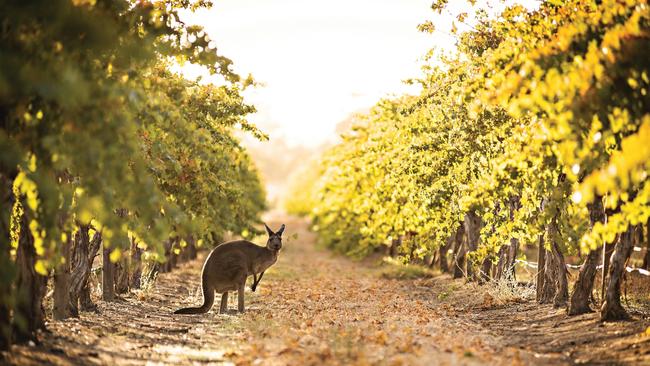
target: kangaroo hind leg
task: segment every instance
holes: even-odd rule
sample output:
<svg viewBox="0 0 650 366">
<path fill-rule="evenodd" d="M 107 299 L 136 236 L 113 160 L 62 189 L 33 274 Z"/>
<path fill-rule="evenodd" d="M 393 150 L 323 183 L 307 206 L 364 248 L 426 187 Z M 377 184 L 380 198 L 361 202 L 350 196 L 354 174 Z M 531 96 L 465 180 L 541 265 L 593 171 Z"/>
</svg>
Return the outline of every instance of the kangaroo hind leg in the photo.
<svg viewBox="0 0 650 366">
<path fill-rule="evenodd" d="M 221 298 L 220 312 L 221 314 L 225 314 L 227 312 L 228 304 L 228 291 L 224 291 Z"/>
<path fill-rule="evenodd" d="M 238 310 L 241 314 L 245 311 L 244 300 L 245 280 L 239 285 L 238 290 Z"/>
</svg>

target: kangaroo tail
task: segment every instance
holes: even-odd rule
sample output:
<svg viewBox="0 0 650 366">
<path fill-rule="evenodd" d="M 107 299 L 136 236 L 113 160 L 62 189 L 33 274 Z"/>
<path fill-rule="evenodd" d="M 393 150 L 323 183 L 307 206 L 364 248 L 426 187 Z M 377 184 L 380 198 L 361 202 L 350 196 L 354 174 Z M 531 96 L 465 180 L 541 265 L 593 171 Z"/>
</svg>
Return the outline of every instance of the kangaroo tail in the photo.
<svg viewBox="0 0 650 366">
<path fill-rule="evenodd" d="M 203 293 L 203 297 L 204 301 L 202 306 L 198 307 L 192 307 L 179 309 L 173 312 L 175 314 L 200 314 L 207 313 L 211 308 L 213 306 L 215 294 L 214 295 L 214 290 L 206 285 L 205 281 L 203 281 L 202 286 Z"/>
</svg>

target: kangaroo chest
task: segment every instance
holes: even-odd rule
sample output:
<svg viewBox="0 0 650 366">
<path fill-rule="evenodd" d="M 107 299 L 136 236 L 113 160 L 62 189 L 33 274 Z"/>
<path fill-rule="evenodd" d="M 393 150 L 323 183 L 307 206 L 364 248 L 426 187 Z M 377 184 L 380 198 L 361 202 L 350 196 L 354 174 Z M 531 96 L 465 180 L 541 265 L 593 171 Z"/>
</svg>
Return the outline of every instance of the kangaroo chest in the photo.
<svg viewBox="0 0 650 366">
<path fill-rule="evenodd" d="M 260 273 L 264 271 L 271 266 L 277 261 L 277 254 L 272 256 L 268 258 L 266 258 L 259 262 L 254 264 L 253 267 L 253 273 L 258 274 L 256 273 Z"/>
</svg>

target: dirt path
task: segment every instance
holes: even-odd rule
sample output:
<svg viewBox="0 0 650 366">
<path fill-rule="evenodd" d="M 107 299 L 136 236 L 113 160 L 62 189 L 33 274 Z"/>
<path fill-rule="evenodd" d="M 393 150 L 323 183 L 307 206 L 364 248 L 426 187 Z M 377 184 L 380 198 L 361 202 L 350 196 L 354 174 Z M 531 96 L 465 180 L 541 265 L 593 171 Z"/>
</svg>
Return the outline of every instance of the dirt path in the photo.
<svg viewBox="0 0 650 366">
<path fill-rule="evenodd" d="M 43 344 L 37 347 L 21 346 L 12 350 L 8 360 L 14 364 L 80 364 L 123 365 L 194 364 L 199 365 L 227 363 L 261 365 L 358 364 L 414 365 L 477 364 L 557 364 L 574 363 L 572 359 L 550 349 L 544 354 L 537 353 L 540 347 L 529 346 L 515 329 L 510 337 L 502 324 L 516 324 L 494 322 L 507 314 L 497 311 L 494 316 L 487 316 L 488 312 L 475 312 L 483 298 L 469 288 L 458 290 L 448 298 L 447 293 L 459 287 L 458 283 L 443 277 L 414 280 L 396 280 L 381 277 L 377 268 L 360 264 L 315 248 L 313 234 L 309 233 L 305 222 L 295 219 L 282 219 L 287 225 L 285 244 L 278 263 L 266 273 L 256 293 L 246 292 L 247 313 L 220 315 L 213 310 L 205 315 L 182 316 L 170 314 L 177 308 L 201 302 L 198 280 L 204 254 L 197 260 L 183 265 L 171 273 L 161 274 L 154 289 L 147 293 L 129 296 L 115 303 L 99 303 L 100 314 L 84 314 L 78 319 L 49 323 L 51 334 L 43 335 Z M 236 296 L 231 296 L 230 309 L 236 309 Z M 471 306 L 463 312 L 462 295 Z M 271 221 L 272 227 L 280 226 L 277 219 Z M 646 341 L 640 350 L 650 348 Z"/>
</svg>

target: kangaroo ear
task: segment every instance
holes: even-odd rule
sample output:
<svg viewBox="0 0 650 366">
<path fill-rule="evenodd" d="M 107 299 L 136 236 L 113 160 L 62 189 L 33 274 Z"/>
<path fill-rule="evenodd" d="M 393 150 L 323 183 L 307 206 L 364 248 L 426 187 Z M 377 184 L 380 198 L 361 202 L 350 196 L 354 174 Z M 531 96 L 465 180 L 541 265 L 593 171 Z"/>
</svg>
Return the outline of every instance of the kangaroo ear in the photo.
<svg viewBox="0 0 650 366">
<path fill-rule="evenodd" d="M 282 224 L 278 232 L 277 231 L 277 235 L 280 235 L 281 236 L 285 228 L 285 226 L 286 225 Z"/>
<path fill-rule="evenodd" d="M 269 236 L 272 236 L 274 234 L 272 230 L 265 224 L 264 225 Z"/>
</svg>

